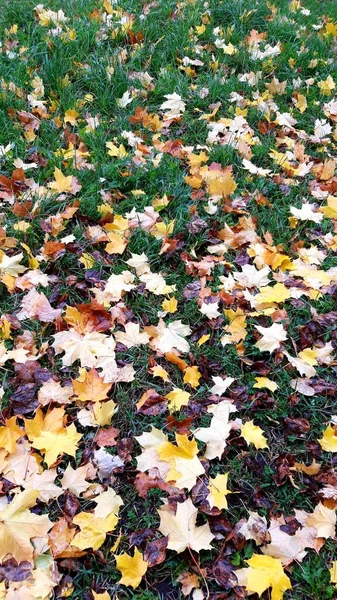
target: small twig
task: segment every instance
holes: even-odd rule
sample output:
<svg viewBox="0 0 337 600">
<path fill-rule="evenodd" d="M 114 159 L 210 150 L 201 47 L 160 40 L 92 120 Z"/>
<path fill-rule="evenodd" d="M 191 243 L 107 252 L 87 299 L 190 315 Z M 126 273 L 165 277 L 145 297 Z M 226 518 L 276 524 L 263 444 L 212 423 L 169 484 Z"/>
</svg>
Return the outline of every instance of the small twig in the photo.
<svg viewBox="0 0 337 600">
<path fill-rule="evenodd" d="M 192 559 L 196 566 L 202 578 L 206 588 L 206 594 L 207 592 L 206 600 L 208 600 L 210 596 L 210 594 L 207 582 L 205 577 L 201 569 L 199 564 L 194 557 L 191 550 L 189 546 L 188 545 L 188 550 Z"/>
</svg>

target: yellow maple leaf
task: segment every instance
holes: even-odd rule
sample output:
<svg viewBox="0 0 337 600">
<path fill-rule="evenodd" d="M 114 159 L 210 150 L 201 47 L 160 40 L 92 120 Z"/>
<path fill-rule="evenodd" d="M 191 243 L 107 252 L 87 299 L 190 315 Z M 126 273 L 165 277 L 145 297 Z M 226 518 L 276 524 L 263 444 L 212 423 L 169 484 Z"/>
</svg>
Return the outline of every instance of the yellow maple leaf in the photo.
<svg viewBox="0 0 337 600">
<path fill-rule="evenodd" d="M 208 192 L 210 196 L 217 197 L 227 197 L 231 195 L 235 190 L 237 186 L 232 175 L 231 170 L 228 170 L 225 174 L 215 171 L 209 173 L 215 173 L 219 174 L 212 177 L 213 178 L 208 178 Z"/>
<path fill-rule="evenodd" d="M 48 431 L 46 432 L 41 432 L 40 436 L 39 436 L 33 440 L 32 444 L 34 448 L 41 450 L 44 455 L 44 460 L 49 467 L 56 461 L 59 455 L 65 453 L 71 456 L 75 457 L 78 442 L 82 438 L 82 434 L 78 433 L 76 429 L 75 424 L 71 424 L 70 426 L 56 433 Z"/>
<path fill-rule="evenodd" d="M 38 515 L 30 512 L 29 508 L 35 506 L 37 498 L 40 492 L 32 489 L 28 489 L 23 492 L 16 495 L 13 500 L 0 511 L 0 562 L 8 555 L 12 556 L 17 562 L 26 561 L 33 562 L 33 547 L 31 543 L 31 538 L 44 538 L 52 525 L 47 515 Z"/>
<path fill-rule="evenodd" d="M 197 343 L 199 347 L 200 346 L 207 342 L 210 338 L 211 337 L 210 334 L 206 334 L 202 336 L 201 336 L 198 341 Z"/>
<path fill-rule="evenodd" d="M 335 428 L 334 428 L 329 424 L 328 426 L 323 433 L 323 437 L 318 440 L 318 441 L 320 445 L 324 451 L 333 452 L 337 452 L 337 432 Z"/>
<path fill-rule="evenodd" d="M 330 582 L 333 583 L 337 584 L 337 565 L 337 561 L 334 561 L 333 560 L 331 569 L 329 570 L 330 576 Z M 337 585 L 335 586 L 337 589 Z"/>
<path fill-rule="evenodd" d="M 5 448 L 9 453 L 13 453 L 15 449 L 17 440 L 21 438 L 24 434 L 24 431 L 17 426 L 17 418 L 18 417 L 14 416 L 9 419 L 5 421 L 5 426 L 0 426 L 0 448 Z"/>
<path fill-rule="evenodd" d="M 25 419 L 25 427 L 26 433 L 34 448 L 41 450 L 48 467 L 55 462 L 60 454 L 65 453 L 75 457 L 78 442 L 82 438 L 82 434 L 78 433 L 73 422 L 68 428 L 63 426 L 64 409 L 60 409 L 56 408 L 51 411 L 44 417 L 42 410 L 37 410 L 34 419 Z"/>
<path fill-rule="evenodd" d="M 64 123 L 65 123 L 69 122 L 73 127 L 75 125 L 77 118 L 79 115 L 79 113 L 74 109 L 69 109 L 65 112 L 64 119 Z"/>
<path fill-rule="evenodd" d="M 268 447 L 267 441 L 261 428 L 253 423 L 253 421 L 248 421 L 242 425 L 241 430 L 241 435 L 249 445 L 251 443 L 258 449 L 262 449 Z"/>
<path fill-rule="evenodd" d="M 150 369 L 151 374 L 155 377 L 159 377 L 165 382 L 166 382 L 170 380 L 168 372 L 162 367 L 160 365 L 156 365 Z"/>
<path fill-rule="evenodd" d="M 83 265 L 85 269 L 90 269 L 94 266 L 95 262 L 95 259 L 88 253 L 84 252 L 78 260 Z"/>
<path fill-rule="evenodd" d="M 328 196 L 327 201 L 327 206 L 324 206 L 319 209 L 319 212 L 322 212 L 326 218 L 330 218 L 337 219 L 337 197 L 332 196 Z"/>
<path fill-rule="evenodd" d="M 317 359 L 318 353 L 316 349 L 312 348 L 307 348 L 299 352 L 298 356 L 302 361 L 311 366 L 314 366 L 318 364 Z"/>
<path fill-rule="evenodd" d="M 106 146 L 108 149 L 108 155 L 121 159 L 126 157 L 128 153 L 127 152 L 123 144 L 122 144 L 118 147 L 112 142 L 106 142 Z"/>
<path fill-rule="evenodd" d="M 102 593 L 97 593 L 93 590 L 91 590 L 94 600 L 111 600 L 111 598 L 110 594 L 106 591 Z"/>
<path fill-rule="evenodd" d="M 283 283 L 277 283 L 274 287 L 270 286 L 263 287 L 260 289 L 260 293 L 255 296 L 255 300 L 259 303 L 263 304 L 264 303 L 281 303 L 290 298 L 291 297 L 290 292 Z"/>
<path fill-rule="evenodd" d="M 105 383 L 101 377 L 96 369 L 92 368 L 90 371 L 86 371 L 84 380 L 72 380 L 73 389 L 79 400 L 83 402 L 89 401 L 92 402 L 98 402 L 106 399 L 111 388 L 112 383 Z"/>
<path fill-rule="evenodd" d="M 116 568 L 121 572 L 122 576 L 118 583 L 127 586 L 131 586 L 134 590 L 138 587 L 143 577 L 147 570 L 148 566 L 148 562 L 144 560 L 142 555 L 136 547 L 133 556 L 124 553 L 118 556 L 115 556 L 116 562 Z"/>
<path fill-rule="evenodd" d="M 109 400 L 105 402 L 96 402 L 93 407 L 93 420 L 94 424 L 101 426 L 105 426 L 111 424 L 111 419 L 113 415 L 116 411 L 116 404 L 113 400 Z"/>
<path fill-rule="evenodd" d="M 178 302 L 176 298 L 174 297 L 169 298 L 171 299 L 167 299 L 162 302 L 162 308 L 167 312 L 171 313 L 175 313 L 177 310 Z"/>
<path fill-rule="evenodd" d="M 177 446 L 167 440 L 158 446 L 157 451 L 158 455 L 161 460 L 166 460 L 166 461 L 174 464 L 175 458 L 185 458 L 190 459 L 194 457 L 198 452 L 198 448 L 197 444 L 195 440 L 189 440 L 188 435 L 175 434 Z"/>
<path fill-rule="evenodd" d="M 72 192 L 72 176 L 65 176 L 59 168 L 55 167 L 54 174 L 55 181 L 48 183 L 48 187 L 53 190 L 60 193 Z"/>
<path fill-rule="evenodd" d="M 255 380 L 256 383 L 253 386 L 253 388 L 259 388 L 257 389 L 266 388 L 273 392 L 280 387 L 274 382 L 266 377 L 256 377 Z"/>
<path fill-rule="evenodd" d="M 112 231 L 111 230 L 108 234 L 109 241 L 106 246 L 105 249 L 108 254 L 123 254 L 127 244 L 122 235 L 116 232 Z"/>
<path fill-rule="evenodd" d="M 295 106 L 301 113 L 305 112 L 305 111 L 307 107 L 307 101 L 305 96 L 301 94 L 298 94 Z"/>
<path fill-rule="evenodd" d="M 20 232 L 25 233 L 30 229 L 31 225 L 31 224 L 25 221 L 21 220 L 13 225 L 13 229 Z"/>
<path fill-rule="evenodd" d="M 238 343 L 243 340 L 247 337 L 247 333 L 246 328 L 247 326 L 245 314 L 241 308 L 237 308 L 236 312 L 235 310 L 229 309 L 224 311 L 225 315 L 229 320 L 230 324 L 224 327 L 224 330 L 231 335 L 227 336 L 226 335 L 221 339 L 222 343 Z"/>
<path fill-rule="evenodd" d="M 226 508 L 227 510 L 228 506 L 226 496 L 232 492 L 227 488 L 228 478 L 228 473 L 226 474 L 217 474 L 215 478 L 209 478 L 208 488 L 209 490 L 209 494 L 207 498 L 211 508 L 216 507 L 220 509 Z"/>
<path fill-rule="evenodd" d="M 260 597 L 270 586 L 272 589 L 271 596 L 271 600 L 282 600 L 284 592 L 292 588 L 290 580 L 284 572 L 281 561 L 272 557 L 263 555 L 253 554 L 252 558 L 246 561 L 250 567 L 241 569 L 235 573 L 238 578 L 239 584 L 246 587 L 248 593 L 257 593 Z"/>
<path fill-rule="evenodd" d="M 172 220 L 167 223 L 163 222 L 156 222 L 153 226 L 150 231 L 151 235 L 155 237 L 156 239 L 160 240 L 172 234 L 174 230 L 175 220 Z"/>
<path fill-rule="evenodd" d="M 188 384 L 194 389 L 195 389 L 200 386 L 199 382 L 201 375 L 197 366 L 190 366 L 185 369 L 184 374 L 183 382 Z"/>
<path fill-rule="evenodd" d="M 118 522 L 118 518 L 113 512 L 104 518 L 100 518 L 91 513 L 81 512 L 73 517 L 73 523 L 80 527 L 80 532 L 76 534 L 71 543 L 74 546 L 82 550 L 89 548 L 92 548 L 97 551 L 105 541 L 107 533 L 114 530 Z"/>
<path fill-rule="evenodd" d="M 325 27 L 324 36 L 333 35 L 331 36 L 337 37 L 337 23 L 335 23 L 330 21 L 328 22 L 327 22 Z"/>
<path fill-rule="evenodd" d="M 335 83 L 331 76 L 332 75 L 329 75 L 326 80 L 322 80 L 317 83 L 317 84 L 321 91 L 324 95 L 330 95 L 333 89 L 335 89 Z"/>
<path fill-rule="evenodd" d="M 113 231 L 118 233 L 122 233 L 126 232 L 129 228 L 129 224 L 128 219 L 124 218 L 122 215 L 115 214 L 114 219 L 112 223 L 107 223 L 104 228 L 107 231 Z"/>
<path fill-rule="evenodd" d="M 206 28 L 204 24 L 203 24 L 199 26 L 195 26 L 196 33 L 199 35 L 201 35 L 205 32 Z"/>
<path fill-rule="evenodd" d="M 169 401 L 168 406 L 170 412 L 174 412 L 180 410 L 182 406 L 187 406 L 190 397 L 190 393 L 186 392 L 186 391 L 179 388 L 174 388 L 170 393 L 165 396 Z"/>
</svg>

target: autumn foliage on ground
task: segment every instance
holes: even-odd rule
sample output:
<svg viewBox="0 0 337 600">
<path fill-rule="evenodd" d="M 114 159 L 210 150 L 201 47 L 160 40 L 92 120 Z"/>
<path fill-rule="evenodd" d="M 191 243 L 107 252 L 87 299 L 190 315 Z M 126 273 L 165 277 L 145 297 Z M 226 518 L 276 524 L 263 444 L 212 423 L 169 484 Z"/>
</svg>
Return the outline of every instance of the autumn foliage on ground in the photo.
<svg viewBox="0 0 337 600">
<path fill-rule="evenodd" d="M 337 10 L 330 2 L 173 1 L 53 0 L 43 6 L 25 0 L 2 4 L 0 114 L 0 362 L 2 374 L 0 440 L 0 600 L 156 598 L 306 600 L 336 598 L 337 416 L 336 395 L 337 297 Z"/>
</svg>

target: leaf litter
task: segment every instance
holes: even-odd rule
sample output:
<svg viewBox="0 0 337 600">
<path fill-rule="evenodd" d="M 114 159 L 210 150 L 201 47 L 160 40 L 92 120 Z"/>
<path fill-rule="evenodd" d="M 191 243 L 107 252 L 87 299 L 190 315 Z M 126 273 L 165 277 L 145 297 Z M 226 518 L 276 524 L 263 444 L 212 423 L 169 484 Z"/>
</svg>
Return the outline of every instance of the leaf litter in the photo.
<svg viewBox="0 0 337 600">
<path fill-rule="evenodd" d="M 230 9 L 225 2 L 151 2 L 147 4 L 93 0 L 84 7 L 75 0 L 65 9 L 24 3 L 24 18 L 9 8 L 1 43 L 3 126 L 0 149 L 0 279 L 2 307 L 0 318 L 0 362 L 2 369 L 0 443 L 0 596 L 5 600 L 79 597 L 92 600 L 166 597 L 219 600 L 251 597 L 332 599 L 337 583 L 335 552 L 337 493 L 336 457 L 337 449 L 336 369 L 337 211 L 336 141 L 337 137 L 336 64 L 337 14 L 320 14 L 314 2 L 266 3 L 253 7 L 249 0 Z M 170 57 L 171 33 L 179 30 L 184 40 Z M 60 69 L 56 78 L 46 67 L 48 61 Z"/>
</svg>

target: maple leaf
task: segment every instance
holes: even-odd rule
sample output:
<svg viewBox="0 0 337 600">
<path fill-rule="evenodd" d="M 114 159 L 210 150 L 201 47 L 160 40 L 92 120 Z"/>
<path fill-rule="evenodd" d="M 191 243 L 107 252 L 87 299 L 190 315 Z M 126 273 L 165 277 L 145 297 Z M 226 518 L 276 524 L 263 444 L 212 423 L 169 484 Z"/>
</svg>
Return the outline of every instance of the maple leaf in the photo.
<svg viewBox="0 0 337 600">
<path fill-rule="evenodd" d="M 180 96 L 175 92 L 172 94 L 167 94 L 163 96 L 168 99 L 160 105 L 160 109 L 166 111 L 166 117 L 170 118 L 174 118 L 178 116 L 185 111 L 185 104 Z"/>
<path fill-rule="evenodd" d="M 48 187 L 52 190 L 58 193 L 67 193 L 76 194 L 81 188 L 81 186 L 76 178 L 72 176 L 65 176 L 59 168 L 55 167 L 54 174 L 55 181 L 48 183 Z"/>
<path fill-rule="evenodd" d="M 164 368 L 157 364 L 150 369 L 150 373 L 155 377 L 159 377 L 165 382 L 170 381 L 170 378 L 168 373 Z"/>
<path fill-rule="evenodd" d="M 330 575 L 330 579 L 331 583 L 333 583 L 337 584 L 337 565 L 337 561 L 334 561 L 333 560 L 331 569 L 329 571 Z M 337 589 L 337 585 L 335 586 Z"/>
<path fill-rule="evenodd" d="M 12 501 L 0 511 L 0 539 L 1 543 L 0 558 L 1 562 L 9 555 L 13 557 L 17 562 L 26 561 L 32 562 L 33 558 L 33 547 L 31 543 L 31 538 L 44 538 L 52 525 L 47 515 L 37 515 L 28 510 L 35 506 L 39 491 L 29 489 L 16 495 Z"/>
<path fill-rule="evenodd" d="M 181 590 L 184 596 L 189 596 L 191 592 L 195 589 L 200 587 L 199 577 L 195 574 L 184 571 L 179 576 L 177 580 L 182 586 L 182 590 Z"/>
<path fill-rule="evenodd" d="M 56 354 L 65 353 L 62 359 L 64 366 L 71 366 L 76 360 L 80 360 L 81 367 L 92 367 L 99 366 L 99 359 L 109 357 L 113 362 L 114 358 L 115 341 L 112 337 L 108 337 L 99 332 L 91 332 L 81 335 L 74 328 L 67 331 L 63 331 L 59 332 L 54 335 L 54 342 L 52 345 Z"/>
<path fill-rule="evenodd" d="M 167 299 L 162 302 L 162 307 L 164 311 L 171 313 L 175 313 L 177 310 L 178 302 L 176 298 L 174 297 L 169 298 L 171 299 Z"/>
<path fill-rule="evenodd" d="M 53 322 L 61 313 L 61 309 L 53 309 L 44 293 L 38 293 L 33 287 L 23 299 L 21 306 L 22 309 L 17 316 L 19 320 L 38 318 L 42 322 Z"/>
<path fill-rule="evenodd" d="M 208 550 L 212 549 L 210 543 L 214 537 L 207 523 L 199 527 L 196 526 L 196 522 L 198 511 L 189 497 L 185 502 L 177 504 L 176 514 L 172 514 L 165 505 L 164 509 L 158 510 L 160 518 L 159 530 L 164 536 L 168 536 L 168 548 L 179 553 L 183 552 L 187 548 L 199 552 L 203 549 Z"/>
<path fill-rule="evenodd" d="M 93 590 L 91 590 L 94 600 L 111 600 L 111 598 L 110 594 L 106 591 L 102 593 L 98 593 Z"/>
<path fill-rule="evenodd" d="M 109 516 L 112 513 L 118 516 L 120 507 L 124 504 L 121 498 L 115 491 L 113 488 L 109 487 L 109 488 L 94 499 L 96 506 L 94 510 L 94 514 L 96 517 L 105 518 Z"/>
<path fill-rule="evenodd" d="M 79 115 L 79 113 L 74 109 L 69 109 L 65 112 L 64 117 L 64 123 L 70 122 L 70 125 L 74 126 Z"/>
<path fill-rule="evenodd" d="M 127 348 L 131 348 L 143 344 L 147 344 L 150 338 L 149 338 L 148 334 L 144 332 L 140 333 L 140 327 L 138 323 L 127 322 L 124 327 L 126 332 L 117 331 L 113 334 L 117 342 L 119 342 L 126 346 Z"/>
<path fill-rule="evenodd" d="M 220 458 L 226 445 L 226 441 L 230 433 L 232 425 L 228 421 L 231 411 L 236 409 L 229 402 L 225 401 L 215 406 L 215 408 L 210 410 L 212 411 L 214 416 L 213 416 L 209 427 L 205 427 L 199 428 L 194 431 L 194 436 L 199 440 L 207 444 L 205 453 L 205 457 L 211 460 L 215 458 Z"/>
<path fill-rule="evenodd" d="M 40 435 L 34 438 L 32 442 L 33 447 L 41 450 L 44 455 L 44 459 L 48 466 L 56 462 L 58 455 L 65 453 L 75 457 L 78 442 L 82 438 L 82 434 L 78 433 L 76 429 L 75 424 L 71 424 L 70 426 L 58 432 L 42 431 Z"/>
<path fill-rule="evenodd" d="M 293 216 L 300 220 L 308 220 L 312 221 L 316 223 L 320 223 L 323 218 L 322 214 L 313 210 L 313 206 L 308 202 L 304 202 L 299 210 L 295 207 L 290 206 L 290 211 Z"/>
<path fill-rule="evenodd" d="M 175 436 L 177 445 L 176 446 L 170 442 L 166 440 L 162 442 L 158 448 L 158 454 L 161 459 L 171 461 L 176 459 L 174 458 L 182 458 L 191 459 L 197 454 L 198 450 L 197 444 L 194 440 L 190 440 L 187 435 L 176 434 Z"/>
<path fill-rule="evenodd" d="M 232 166 L 227 166 L 223 171 L 214 169 L 214 170 L 209 169 L 206 167 L 203 174 L 208 186 L 208 192 L 211 197 L 214 198 L 228 197 L 234 192 L 237 186 L 232 174 Z"/>
<path fill-rule="evenodd" d="M 116 468 L 120 467 L 124 464 L 122 459 L 118 456 L 114 456 L 108 453 L 104 448 L 100 448 L 99 450 L 94 452 L 94 460 L 97 465 L 99 477 L 102 479 L 105 479 L 112 474 L 112 473 Z"/>
<path fill-rule="evenodd" d="M 51 500 L 58 498 L 62 493 L 62 489 L 54 483 L 57 476 L 56 469 L 47 469 L 41 473 L 37 473 L 26 479 L 26 481 L 22 484 L 26 489 L 31 488 L 39 492 L 38 499 L 43 502 L 47 503 Z"/>
<path fill-rule="evenodd" d="M 56 461 L 59 454 L 65 453 L 75 457 L 78 442 L 83 437 L 77 430 L 74 422 L 68 427 L 63 427 L 63 421 L 64 409 L 54 409 L 44 417 L 40 408 L 36 413 L 35 417 L 31 420 L 25 419 L 25 425 L 26 433 L 34 448 L 41 450 L 44 455 L 44 459 L 48 467 Z"/>
<path fill-rule="evenodd" d="M 337 518 L 335 509 L 328 508 L 321 503 L 319 503 L 315 508 L 313 513 L 307 517 L 306 521 L 306 525 L 310 527 L 314 527 L 317 531 L 317 537 L 329 538 L 335 536 L 335 531 Z"/>
<path fill-rule="evenodd" d="M 231 335 L 225 335 L 221 338 L 221 342 L 224 346 L 229 343 L 238 343 L 246 338 L 247 334 L 246 327 L 247 327 L 246 318 L 244 313 L 241 308 L 238 308 L 235 312 L 231 309 L 225 310 L 226 317 L 230 320 L 230 324 L 225 326 L 224 330 Z"/>
<path fill-rule="evenodd" d="M 107 143 L 106 141 L 106 146 L 108 149 L 108 155 L 110 156 L 117 157 L 121 159 L 126 157 L 128 153 L 127 152 L 123 144 L 122 144 L 118 147 L 112 142 L 108 141 Z"/>
<path fill-rule="evenodd" d="M 119 107 L 124 108 L 130 103 L 131 103 L 133 99 L 130 95 L 130 93 L 127 89 L 122 96 L 121 98 L 117 98 L 116 101 L 116 103 Z"/>
<path fill-rule="evenodd" d="M 262 547 L 261 549 L 264 554 L 280 560 L 283 566 L 286 566 L 290 564 L 295 560 L 301 562 L 307 554 L 304 548 L 313 548 L 317 537 L 317 531 L 312 527 L 305 526 L 297 530 L 293 535 L 290 535 L 285 531 L 281 529 L 286 525 L 284 519 L 282 518 L 272 520 L 268 532 L 270 543 L 267 545 Z"/>
<path fill-rule="evenodd" d="M 326 80 L 322 80 L 317 83 L 318 86 L 323 94 L 328 95 L 330 95 L 333 89 L 335 89 L 336 85 L 334 81 L 331 76 L 332 75 L 329 75 Z"/>
<path fill-rule="evenodd" d="M 180 410 L 182 406 L 187 406 L 190 398 L 190 393 L 187 392 L 179 388 L 175 388 L 165 396 L 169 401 L 168 405 L 170 412 L 174 412 Z"/>
<path fill-rule="evenodd" d="M 337 436 L 335 428 L 333 427 L 329 424 L 328 426 L 323 433 L 323 437 L 318 440 L 318 441 L 320 445 L 324 451 L 333 452 L 337 452 Z"/>
<path fill-rule="evenodd" d="M 0 447 L 5 448 L 8 452 L 13 453 L 15 449 L 16 443 L 24 434 L 24 431 L 17 426 L 17 417 L 13 416 L 5 421 L 5 426 L 0 426 Z"/>
<path fill-rule="evenodd" d="M 64 490 L 68 490 L 74 494 L 75 496 L 79 497 L 81 493 L 87 490 L 90 484 L 85 478 L 87 477 L 88 473 L 88 465 L 84 465 L 74 470 L 69 463 L 66 469 L 60 482 Z"/>
<path fill-rule="evenodd" d="M 79 400 L 83 402 L 89 401 L 92 402 L 98 402 L 106 399 L 111 388 L 111 383 L 105 383 L 101 377 L 96 369 L 92 368 L 90 371 L 86 371 L 83 379 L 72 380 L 73 389 Z"/>
<path fill-rule="evenodd" d="M 184 383 L 188 383 L 194 389 L 195 389 L 200 386 L 199 381 L 202 376 L 197 366 L 193 366 L 191 367 L 187 367 L 184 372 L 184 380 L 183 378 Z"/>
<path fill-rule="evenodd" d="M 216 376 L 212 376 L 212 381 L 213 379 L 214 384 L 210 390 L 211 393 L 220 396 L 222 396 L 227 389 L 235 380 L 235 379 L 231 377 L 226 377 L 224 380 L 222 377 Z"/>
<path fill-rule="evenodd" d="M 138 587 L 143 577 L 147 570 L 148 566 L 148 562 L 144 560 L 142 555 L 136 547 L 133 556 L 124 553 L 115 557 L 116 561 L 116 568 L 122 573 L 122 577 L 118 582 L 126 586 L 131 586 L 134 590 Z"/>
<path fill-rule="evenodd" d="M 266 542 L 268 538 L 267 527 L 267 521 L 265 517 L 261 517 L 258 513 L 254 512 L 250 512 L 248 521 L 243 523 L 238 531 L 248 540 L 253 539 L 258 546 Z"/>
<path fill-rule="evenodd" d="M 20 262 L 23 258 L 23 253 L 18 254 L 10 257 L 4 253 L 0 252 L 0 274 L 3 273 L 15 277 L 26 271 L 28 268 L 20 264 Z"/>
<path fill-rule="evenodd" d="M 277 384 L 268 378 L 266 377 L 256 377 L 255 380 L 256 383 L 253 386 L 253 388 L 257 388 L 259 389 L 266 388 L 273 392 L 274 392 L 279 388 L 278 384 Z"/>
<path fill-rule="evenodd" d="M 253 423 L 253 421 L 248 421 L 241 426 L 241 435 L 249 445 L 251 443 L 258 449 L 262 449 L 268 447 L 267 441 L 261 428 Z"/>
<path fill-rule="evenodd" d="M 207 496 L 207 500 L 211 508 L 214 506 L 220 509 L 228 508 L 226 496 L 232 492 L 227 489 L 228 477 L 228 473 L 226 474 L 217 474 L 215 478 L 209 478 L 208 487 L 209 491 L 209 495 Z"/>
<path fill-rule="evenodd" d="M 203 315 L 207 316 L 210 319 L 215 319 L 220 316 L 221 313 L 218 311 L 219 306 L 218 302 L 213 302 L 207 303 L 203 302 L 201 306 L 200 311 Z"/>
<path fill-rule="evenodd" d="M 272 589 L 271 596 L 271 600 L 282 600 L 284 592 L 292 588 L 290 580 L 284 573 L 281 562 L 275 558 L 261 555 L 253 554 L 252 558 L 246 561 L 250 567 L 238 570 L 234 573 L 238 578 L 239 584 L 247 588 L 248 593 L 257 593 L 260 597 L 270 586 Z"/>
<path fill-rule="evenodd" d="M 43 383 L 41 387 L 38 392 L 38 401 L 42 406 L 46 406 L 52 402 L 63 405 L 71 402 L 71 398 L 73 395 L 73 390 L 72 386 L 66 386 L 62 387 L 60 383 L 51 378 Z"/>
<path fill-rule="evenodd" d="M 89 548 L 92 548 L 97 551 L 105 541 L 107 533 L 114 530 L 118 522 L 118 518 L 114 513 L 108 514 L 105 518 L 95 517 L 92 513 L 82 512 L 73 517 L 73 523 L 80 527 L 80 532 L 76 534 L 72 541 L 72 545 L 82 550 Z"/>
<path fill-rule="evenodd" d="M 157 327 L 158 336 L 154 340 L 155 345 L 162 353 L 170 352 L 174 348 L 183 352 L 189 352 L 189 344 L 184 338 L 192 333 L 191 329 L 188 325 L 184 325 L 179 319 L 166 325 L 163 321 L 160 321 Z"/>
<path fill-rule="evenodd" d="M 276 349 L 280 347 L 281 342 L 287 340 L 287 334 L 282 324 L 274 323 L 271 327 L 256 326 L 256 329 L 262 334 L 262 338 L 254 345 L 262 352 L 267 351 L 271 353 Z"/>
<path fill-rule="evenodd" d="M 158 456 L 161 460 L 165 460 L 170 463 L 172 468 L 167 472 L 166 481 L 174 481 L 176 486 L 180 489 L 186 488 L 190 489 L 195 485 L 197 477 L 204 473 L 204 469 L 200 461 L 197 456 L 198 448 L 195 440 L 189 440 L 187 435 L 175 434 L 177 446 L 168 441 L 164 442 L 158 446 L 157 451 Z"/>
<path fill-rule="evenodd" d="M 260 293 L 255 296 L 255 300 L 259 303 L 281 303 L 290 298 L 291 296 L 290 291 L 286 288 L 284 284 L 278 282 L 274 287 L 268 286 L 260 288 Z"/>
</svg>

